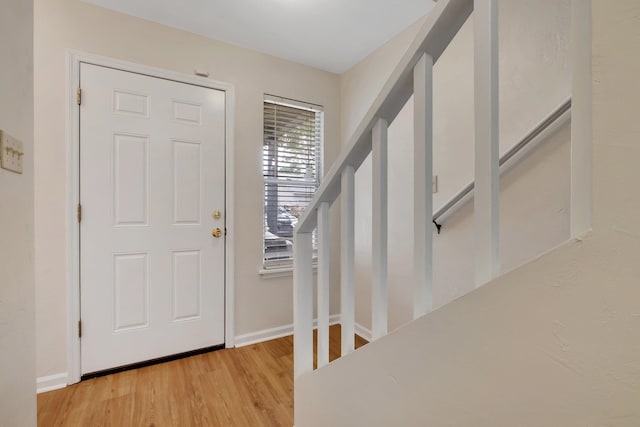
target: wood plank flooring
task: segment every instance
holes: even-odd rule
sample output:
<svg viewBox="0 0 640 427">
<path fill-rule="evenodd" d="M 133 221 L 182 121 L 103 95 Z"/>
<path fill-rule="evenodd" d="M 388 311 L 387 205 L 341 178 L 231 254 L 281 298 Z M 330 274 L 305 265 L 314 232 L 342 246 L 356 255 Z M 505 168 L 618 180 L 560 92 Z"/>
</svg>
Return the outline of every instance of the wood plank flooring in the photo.
<svg viewBox="0 0 640 427">
<path fill-rule="evenodd" d="M 38 426 L 136 427 L 193 426 L 293 426 L 293 338 L 290 336 L 254 345 L 235 349 L 227 349 L 84 381 L 62 389 L 38 395 Z M 330 360 L 339 357 L 340 339 L 340 328 L 338 324 L 330 329 Z M 367 343 L 356 335 L 356 348 Z"/>
</svg>

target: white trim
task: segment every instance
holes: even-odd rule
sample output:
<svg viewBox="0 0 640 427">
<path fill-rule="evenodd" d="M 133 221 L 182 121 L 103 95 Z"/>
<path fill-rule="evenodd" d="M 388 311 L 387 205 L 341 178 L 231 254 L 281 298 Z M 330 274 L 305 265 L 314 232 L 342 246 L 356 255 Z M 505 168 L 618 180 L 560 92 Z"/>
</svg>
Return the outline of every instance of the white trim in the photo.
<svg viewBox="0 0 640 427">
<path fill-rule="evenodd" d="M 225 225 L 226 229 L 225 248 L 225 348 L 231 348 L 235 347 L 235 288 L 234 284 L 235 276 L 235 214 L 234 210 L 235 202 L 235 156 L 234 143 L 235 137 L 234 128 L 235 124 L 234 120 L 235 116 L 235 90 L 233 84 L 221 83 L 226 93 L 225 102 L 226 123 L 225 124 L 226 135 L 225 148 Z"/>
<path fill-rule="evenodd" d="M 62 373 L 40 377 L 36 378 L 36 390 L 37 394 L 38 394 L 63 388 L 67 387 L 67 380 L 68 376 L 67 372 Z"/>
<path fill-rule="evenodd" d="M 73 52 L 68 52 L 67 73 L 68 78 L 67 85 L 67 157 L 67 210 L 66 214 L 67 220 L 67 251 L 68 255 L 67 276 L 67 359 L 68 383 L 72 384 L 80 381 L 81 374 L 80 367 L 80 341 L 77 328 L 80 316 L 79 263 L 79 227 L 74 213 L 79 200 L 79 122 L 78 117 L 79 108 L 75 99 L 75 94 L 79 84 L 79 74 L 80 60 Z"/>
<path fill-rule="evenodd" d="M 288 267 L 276 268 L 262 268 L 257 272 L 265 279 L 275 279 L 279 277 L 293 277 L 293 265 Z"/>
<path fill-rule="evenodd" d="M 225 212 L 227 235 L 225 242 L 225 347 L 235 347 L 234 296 L 234 194 L 235 187 L 234 176 L 234 130 L 235 96 L 233 84 L 161 69 L 73 50 L 67 50 L 67 96 L 67 221 L 68 254 L 67 287 L 67 348 L 68 384 L 80 382 L 81 371 L 80 360 L 80 340 L 77 335 L 77 327 L 80 315 L 79 260 L 79 230 L 75 214 L 79 198 L 78 184 L 79 180 L 79 108 L 76 102 L 76 92 L 80 82 L 80 63 L 87 63 L 203 87 L 225 91 L 226 96 L 225 117 L 226 136 L 225 147 Z"/>
<path fill-rule="evenodd" d="M 302 101 L 292 99 L 268 94 L 264 94 L 264 101 L 270 103 L 302 109 L 318 113 L 322 113 L 324 111 L 324 107 L 317 104 L 313 104 Z"/>
<path fill-rule="evenodd" d="M 235 338 L 236 347 L 242 347 L 267 341 L 287 336 L 293 335 L 293 324 L 291 324 L 282 326 L 263 330 L 237 336 Z M 339 324 L 341 316 L 338 314 L 329 317 L 330 326 L 331 325 Z M 314 319 L 314 329 L 317 328 L 317 319 Z"/>
<path fill-rule="evenodd" d="M 267 279 L 285 277 L 292 277 L 293 273 L 293 266 L 286 267 L 279 268 L 263 269 L 265 268 L 259 270 L 259 274 L 264 278 Z"/>
<path fill-rule="evenodd" d="M 356 322 L 354 326 L 355 332 L 355 334 L 359 336 L 369 342 L 373 341 L 372 340 L 372 333 L 370 329 L 366 328 L 360 324 Z"/>
<path fill-rule="evenodd" d="M 259 270 L 259 274 L 266 279 L 284 277 L 292 277 L 293 273 L 293 263 L 280 267 L 263 268 Z M 314 257 L 312 267 L 312 272 L 317 273 L 318 266 L 316 257 L 315 259 Z"/>
</svg>

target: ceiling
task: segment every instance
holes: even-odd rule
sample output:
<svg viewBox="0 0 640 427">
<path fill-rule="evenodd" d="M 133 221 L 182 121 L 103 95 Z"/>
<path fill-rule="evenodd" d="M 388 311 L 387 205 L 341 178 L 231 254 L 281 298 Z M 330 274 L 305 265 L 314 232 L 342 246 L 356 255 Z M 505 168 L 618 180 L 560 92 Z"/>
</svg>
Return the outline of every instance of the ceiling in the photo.
<svg viewBox="0 0 640 427">
<path fill-rule="evenodd" d="M 166 25 L 332 72 L 342 73 L 428 12 L 435 4 L 429 0 L 202 0 L 83 0 L 93 4 Z"/>
</svg>

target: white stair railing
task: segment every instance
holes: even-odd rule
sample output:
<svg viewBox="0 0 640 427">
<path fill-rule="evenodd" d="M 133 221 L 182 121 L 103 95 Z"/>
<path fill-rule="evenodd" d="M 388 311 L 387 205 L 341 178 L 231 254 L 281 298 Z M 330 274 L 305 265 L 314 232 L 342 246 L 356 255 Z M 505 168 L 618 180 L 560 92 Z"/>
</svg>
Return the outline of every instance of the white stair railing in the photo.
<svg viewBox="0 0 640 427">
<path fill-rule="evenodd" d="M 415 66 L 413 75 L 414 83 L 414 201 L 414 289 L 413 319 L 426 315 L 432 308 L 432 283 L 433 279 L 432 268 L 433 251 L 431 215 L 433 208 L 432 187 L 433 165 L 433 125 L 433 96 L 432 91 L 433 57 L 425 52 Z"/>
<path fill-rule="evenodd" d="M 354 188 L 355 171 L 372 152 L 372 340 L 383 337 L 388 330 L 387 261 L 388 204 L 387 199 L 387 130 L 410 97 L 414 97 L 414 319 L 432 311 L 432 264 L 433 260 L 432 223 L 449 211 L 469 193 L 474 190 L 475 267 L 476 287 L 493 279 L 499 272 L 498 231 L 498 203 L 500 166 L 515 156 L 552 124 L 567 115 L 572 105 L 571 97 L 565 101 L 500 159 L 498 139 L 498 0 L 439 0 L 411 45 L 393 72 L 347 145 L 331 168 L 294 230 L 294 382 L 313 370 L 313 319 L 312 234 L 317 226 L 318 236 L 318 368 L 328 365 L 329 358 L 329 208 L 341 196 L 341 232 L 340 239 L 341 261 L 341 355 L 345 356 L 354 350 L 355 315 L 354 286 L 355 247 Z M 474 15 L 474 131 L 475 165 L 474 180 L 437 211 L 433 212 L 432 186 L 433 158 L 433 66 L 473 11 Z M 572 181 L 572 233 L 575 225 L 580 232 L 590 224 L 591 179 L 590 98 L 590 80 L 580 67 L 574 67 L 573 97 L 578 92 L 582 101 L 572 119 L 572 152 L 572 176 L 580 178 Z M 573 55 L 590 70 L 590 2 L 572 0 Z"/>
<path fill-rule="evenodd" d="M 294 380 L 313 370 L 313 295 L 312 256 L 312 234 L 317 227 L 318 236 L 318 286 L 317 286 L 318 346 L 317 351 L 318 368 L 329 364 L 329 208 L 341 196 L 341 356 L 349 354 L 354 350 L 354 332 L 355 332 L 355 172 L 371 152 L 373 161 L 373 211 L 372 244 L 373 274 L 372 274 L 372 338 L 375 340 L 387 334 L 387 129 L 411 96 L 414 95 L 415 205 L 415 266 L 414 318 L 428 313 L 432 306 L 432 74 L 433 66 L 475 8 L 486 11 L 482 16 L 481 31 L 476 31 L 476 68 L 483 71 L 476 77 L 476 95 L 493 97 L 489 103 L 476 103 L 476 117 L 488 122 L 480 127 L 476 149 L 482 151 L 498 135 L 494 132 L 497 109 L 491 108 L 489 113 L 485 112 L 486 105 L 497 106 L 497 53 L 492 50 L 498 43 L 493 39 L 498 31 L 489 31 L 497 25 L 497 0 L 439 0 L 415 39 L 388 80 L 345 149 L 326 175 L 315 196 L 299 220 L 294 233 Z M 498 210 L 492 205 L 497 188 L 493 183 L 481 193 L 483 206 L 490 211 L 487 222 Z M 483 242 L 483 247 L 491 247 L 497 243 L 492 232 L 486 236 L 491 242 Z M 489 61 L 489 53 L 496 54 L 494 60 Z M 486 158 L 498 150 L 488 150 Z M 498 159 L 489 159 L 497 165 Z"/>
</svg>

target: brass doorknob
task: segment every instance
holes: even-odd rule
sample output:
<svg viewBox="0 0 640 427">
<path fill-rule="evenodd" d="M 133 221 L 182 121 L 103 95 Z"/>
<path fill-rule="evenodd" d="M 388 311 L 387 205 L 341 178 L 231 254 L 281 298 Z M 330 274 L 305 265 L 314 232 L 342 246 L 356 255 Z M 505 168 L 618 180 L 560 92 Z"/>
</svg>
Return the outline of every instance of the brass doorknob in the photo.
<svg viewBox="0 0 640 427">
<path fill-rule="evenodd" d="M 217 227 L 213 229 L 211 234 L 212 234 L 213 237 L 218 238 L 222 236 L 222 229 Z"/>
</svg>

